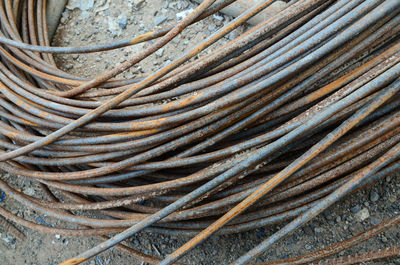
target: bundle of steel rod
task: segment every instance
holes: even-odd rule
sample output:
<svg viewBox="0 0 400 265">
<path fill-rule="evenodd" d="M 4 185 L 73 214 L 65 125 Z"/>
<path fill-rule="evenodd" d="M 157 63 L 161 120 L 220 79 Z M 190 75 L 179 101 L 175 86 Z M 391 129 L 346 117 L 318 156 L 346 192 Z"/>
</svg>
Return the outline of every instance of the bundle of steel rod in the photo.
<svg viewBox="0 0 400 265">
<path fill-rule="evenodd" d="M 14 176 L 34 180 L 47 198 L 25 194 L 16 187 L 0 178 L 0 189 L 24 206 L 55 219 L 68 223 L 69 227 L 48 227 L 0 208 L 0 214 L 12 222 L 43 232 L 74 236 L 102 236 L 106 241 L 62 264 L 78 264 L 115 245 L 152 264 L 172 264 L 209 236 L 236 233 L 285 222 L 281 229 L 232 264 L 246 264 L 346 195 L 398 170 L 400 166 L 400 0 L 312 0 L 290 1 L 286 9 L 212 52 L 196 56 L 274 2 L 266 0 L 246 12 L 168 65 L 141 79 L 122 80 L 115 77 L 161 48 L 192 24 L 222 9 L 235 0 L 206 0 L 178 24 L 128 40 L 96 46 L 72 47 L 50 47 L 47 35 L 45 0 L 16 1 L 5 0 L 0 3 L 1 34 L 0 95 L 0 168 Z M 56 68 L 53 53 L 84 53 L 104 51 L 131 45 L 152 39 L 156 40 L 139 54 L 132 54 L 128 61 L 91 80 L 72 75 Z M 140 231 L 187 236 L 193 238 L 163 260 L 145 255 L 119 243 Z M 325 258 L 370 238 L 400 222 L 398 215 L 347 241 L 308 255 L 264 264 L 307 264 Z M 398 255 L 398 248 L 390 249 L 335 261 L 346 264 Z"/>
</svg>

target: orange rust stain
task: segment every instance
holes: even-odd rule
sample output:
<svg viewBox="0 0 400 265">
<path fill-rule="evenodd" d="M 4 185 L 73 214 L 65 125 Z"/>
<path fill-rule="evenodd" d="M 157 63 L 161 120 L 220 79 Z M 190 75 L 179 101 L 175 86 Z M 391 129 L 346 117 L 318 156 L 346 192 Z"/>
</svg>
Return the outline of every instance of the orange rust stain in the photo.
<svg viewBox="0 0 400 265">
<path fill-rule="evenodd" d="M 20 100 L 19 99 L 16 103 L 17 106 L 20 106 L 24 105 L 24 101 Z"/>
<path fill-rule="evenodd" d="M 74 265 L 79 264 L 85 261 L 87 259 L 83 258 L 79 258 L 79 259 L 74 258 L 69 260 L 68 260 L 64 262 L 57 264 L 60 265 Z"/>
<path fill-rule="evenodd" d="M 157 129 L 149 129 L 151 130 L 146 130 L 136 131 L 124 133 L 119 133 L 107 135 L 104 136 L 105 138 L 109 138 L 117 136 L 143 136 L 155 133 L 161 131 Z"/>
<path fill-rule="evenodd" d="M 44 112 L 41 113 L 37 116 L 44 118 L 48 117 L 50 115 L 48 113 Z"/>
<path fill-rule="evenodd" d="M 5 134 L 7 135 L 6 136 L 9 138 L 13 138 L 18 134 L 14 132 L 9 132 Z"/>
<path fill-rule="evenodd" d="M 38 126 L 38 124 L 36 123 L 31 122 L 27 120 L 20 118 L 22 121 L 30 125 L 34 126 Z"/>
</svg>

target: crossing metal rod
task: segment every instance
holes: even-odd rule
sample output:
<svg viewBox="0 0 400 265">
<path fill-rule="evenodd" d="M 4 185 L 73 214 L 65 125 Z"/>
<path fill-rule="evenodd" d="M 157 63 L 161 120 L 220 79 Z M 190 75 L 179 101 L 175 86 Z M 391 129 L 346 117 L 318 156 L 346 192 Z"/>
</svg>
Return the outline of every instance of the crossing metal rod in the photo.
<svg viewBox="0 0 400 265">
<path fill-rule="evenodd" d="M 244 264 L 266 250 L 271 245 L 288 233 L 292 231 L 296 228 L 307 222 L 334 203 L 350 192 L 358 187 L 362 182 L 373 174 L 378 170 L 384 167 L 395 160 L 400 154 L 400 144 L 398 144 L 387 153 L 384 156 L 372 163 L 340 188 L 324 199 L 324 200 L 301 215 L 281 230 L 259 245 L 250 252 L 238 259 L 234 264 Z M 398 82 L 396 89 L 400 89 Z"/>
<path fill-rule="evenodd" d="M 395 86 L 390 89 L 384 91 L 373 101 L 364 108 L 359 111 L 346 121 L 340 126 L 329 134 L 322 140 L 311 148 L 287 167 L 255 191 L 248 197 L 236 206 L 216 222 L 209 226 L 193 239 L 189 241 L 182 247 L 166 258 L 161 264 L 171 264 L 187 251 L 195 246 L 236 216 L 273 189 L 301 167 L 321 152 L 347 132 L 360 121 L 399 91 L 400 87 L 400 81 Z M 324 119 L 326 118 L 324 114 L 328 112 L 326 109 L 322 114 L 321 112 L 319 118 Z M 239 260 L 237 264 L 244 264 L 245 261 Z M 321 120 L 315 118 L 312 122 L 320 122 Z M 252 257 L 257 256 L 252 253 L 251 252 Z M 345 104 L 344 102 L 340 102 L 340 104 Z M 299 133 L 294 130 L 293 133 Z"/>
</svg>

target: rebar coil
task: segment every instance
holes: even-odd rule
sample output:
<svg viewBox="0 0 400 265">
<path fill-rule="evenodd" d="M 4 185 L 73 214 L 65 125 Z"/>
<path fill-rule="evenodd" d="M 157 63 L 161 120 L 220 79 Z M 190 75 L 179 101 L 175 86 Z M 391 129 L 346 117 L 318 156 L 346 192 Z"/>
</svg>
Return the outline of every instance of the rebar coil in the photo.
<svg viewBox="0 0 400 265">
<path fill-rule="evenodd" d="M 46 0 L 5 1 L 0 2 L 1 42 L 0 81 L 0 168 L 7 172 L 37 181 L 48 199 L 26 195 L 0 178 L 0 189 L 23 205 L 48 216 L 72 224 L 78 228 L 50 227 L 24 219 L 2 208 L 0 214 L 12 222 L 43 232 L 72 236 L 112 236 L 103 243 L 61 264 L 79 264 L 142 230 L 161 234 L 193 236 L 191 240 L 163 260 L 147 256 L 124 245 L 118 245 L 144 261 L 153 264 L 172 264 L 211 234 L 232 234 L 289 221 L 284 227 L 233 263 L 245 264 L 343 197 L 399 169 L 400 165 L 400 33 L 400 0 L 313 0 L 291 1 L 285 10 L 207 55 L 196 57 L 201 52 L 271 4 L 272 0 L 263 1 L 237 18 L 175 61 L 142 79 L 119 80 L 114 77 L 155 52 L 192 24 L 222 9 L 235 0 L 206 0 L 178 24 L 131 39 L 103 45 L 80 47 L 50 47 L 46 25 Z M 91 80 L 72 75 L 57 68 L 52 53 L 84 53 L 104 51 L 131 45 L 152 39 L 157 40 L 139 54 L 132 54 L 128 61 Z M 273 261 L 263 264 L 309 264 L 361 242 L 399 223 L 400 217 L 396 217 L 329 249 L 289 260 Z M 400 254 L 396 248 L 350 258 L 341 263 L 346 264 Z"/>
</svg>

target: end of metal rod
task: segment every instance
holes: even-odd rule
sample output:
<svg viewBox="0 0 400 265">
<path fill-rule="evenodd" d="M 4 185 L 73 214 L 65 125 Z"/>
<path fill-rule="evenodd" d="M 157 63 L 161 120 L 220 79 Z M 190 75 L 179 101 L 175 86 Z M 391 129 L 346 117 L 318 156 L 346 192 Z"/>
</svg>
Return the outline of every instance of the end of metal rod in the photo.
<svg viewBox="0 0 400 265">
<path fill-rule="evenodd" d="M 48 0 L 48 3 L 46 9 L 47 22 L 49 39 L 51 40 L 53 37 L 55 33 L 59 23 L 62 13 L 64 10 L 68 0 Z"/>
</svg>

